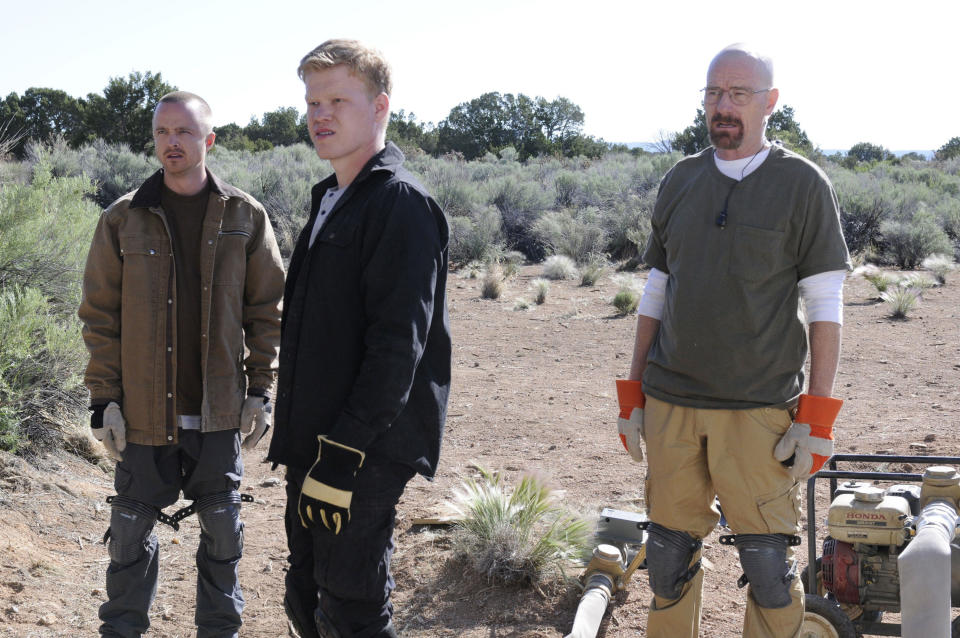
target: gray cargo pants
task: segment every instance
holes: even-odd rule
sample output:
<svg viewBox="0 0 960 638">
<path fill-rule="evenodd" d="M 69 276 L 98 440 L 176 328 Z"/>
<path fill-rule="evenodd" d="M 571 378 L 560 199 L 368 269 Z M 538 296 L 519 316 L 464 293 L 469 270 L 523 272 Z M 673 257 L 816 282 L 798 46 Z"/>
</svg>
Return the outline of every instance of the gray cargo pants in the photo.
<svg viewBox="0 0 960 638">
<path fill-rule="evenodd" d="M 205 433 L 194 430 L 179 430 L 179 444 L 162 446 L 128 444 L 116 466 L 115 488 L 118 496 L 112 507 L 109 547 L 111 561 L 106 574 L 107 601 L 99 609 L 101 636 L 113 638 L 138 638 L 150 627 L 148 614 L 157 590 L 159 560 L 157 538 L 153 531 L 156 510 L 175 504 L 182 491 L 186 499 L 214 503 L 198 513 L 201 532 L 196 558 L 197 580 L 195 620 L 198 638 L 236 638 L 244 605 L 238 577 L 238 566 L 242 553 L 242 525 L 239 516 L 238 490 L 243 472 L 239 431 L 235 430 Z"/>
</svg>

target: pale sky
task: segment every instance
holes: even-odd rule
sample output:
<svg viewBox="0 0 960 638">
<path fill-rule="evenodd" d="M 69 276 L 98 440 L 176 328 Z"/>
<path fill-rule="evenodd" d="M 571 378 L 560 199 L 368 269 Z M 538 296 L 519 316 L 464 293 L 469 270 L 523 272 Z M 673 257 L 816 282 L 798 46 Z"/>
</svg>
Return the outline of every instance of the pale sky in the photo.
<svg viewBox="0 0 960 638">
<path fill-rule="evenodd" d="M 303 86 L 295 72 L 301 56 L 330 37 L 357 38 L 383 51 L 394 69 L 393 109 L 415 113 L 419 121 L 440 122 L 454 106 L 490 91 L 572 99 L 586 114 L 584 132 L 614 142 L 655 141 L 659 131 L 679 131 L 692 123 L 711 57 L 729 43 L 746 41 L 773 57 L 781 102 L 794 108 L 796 119 L 815 144 L 825 149 L 845 149 L 862 140 L 897 150 L 935 150 L 960 133 L 957 26 L 960 22 L 960 2 L 932 0 L 729 1 L 497 0 L 360 0 L 353 2 L 174 0 L 143 3 L 127 0 L 14 0 L 5 3 L 0 31 L 0 97 L 35 86 L 60 89 L 78 98 L 102 91 L 110 77 L 126 76 L 132 71 L 160 72 L 167 82 L 204 96 L 213 108 L 215 124 L 239 123 L 286 105 L 303 110 Z"/>
</svg>

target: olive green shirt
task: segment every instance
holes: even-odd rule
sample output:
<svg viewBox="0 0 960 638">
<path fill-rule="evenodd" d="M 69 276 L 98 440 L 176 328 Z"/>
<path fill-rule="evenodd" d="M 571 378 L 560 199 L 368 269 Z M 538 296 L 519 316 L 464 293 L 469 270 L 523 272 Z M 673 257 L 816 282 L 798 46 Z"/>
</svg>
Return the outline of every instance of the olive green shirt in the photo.
<svg viewBox="0 0 960 638">
<path fill-rule="evenodd" d="M 777 145 L 760 167 L 739 182 L 722 174 L 716 166 L 713 147 L 679 161 L 662 180 L 652 219 L 652 231 L 644 255 L 644 262 L 668 274 L 660 329 L 650 349 L 643 379 L 645 392 L 661 400 L 690 407 L 738 409 L 790 405 L 804 389 L 803 367 L 807 353 L 807 334 L 798 313 L 798 280 L 823 272 L 850 268 L 849 255 L 842 235 L 836 195 L 826 175 L 812 162 Z M 726 226 L 717 223 L 726 200 Z"/>
</svg>

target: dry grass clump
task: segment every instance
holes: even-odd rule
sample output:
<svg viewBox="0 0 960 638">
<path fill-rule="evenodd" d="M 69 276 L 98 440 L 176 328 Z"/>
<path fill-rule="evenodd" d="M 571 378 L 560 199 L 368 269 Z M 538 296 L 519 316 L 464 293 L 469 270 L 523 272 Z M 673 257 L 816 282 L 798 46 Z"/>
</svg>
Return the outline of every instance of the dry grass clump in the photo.
<svg viewBox="0 0 960 638">
<path fill-rule="evenodd" d="M 917 305 L 919 301 L 920 293 L 917 289 L 900 286 L 895 286 L 881 293 L 881 299 L 887 304 L 890 309 L 892 318 L 897 319 L 906 319 L 908 315 Z"/>
<path fill-rule="evenodd" d="M 866 264 L 856 269 L 853 274 L 861 276 L 873 285 L 877 291 L 877 293 L 882 295 L 888 288 L 897 284 L 900 278 L 893 274 L 883 270 L 872 264 Z"/>
<path fill-rule="evenodd" d="M 547 279 L 556 280 L 572 279 L 577 277 L 578 272 L 575 263 L 571 258 L 564 255 L 554 255 L 547 258 L 544 262 L 544 275 Z"/>
<path fill-rule="evenodd" d="M 457 555 L 479 574 L 492 583 L 533 585 L 563 574 L 563 567 L 585 555 L 590 541 L 590 529 L 586 521 L 557 504 L 555 495 L 543 479 L 528 475 L 521 477 L 519 484 L 511 490 L 500 474 L 477 468 L 482 476 L 478 479 L 466 479 L 454 493 L 454 500 L 449 504 L 461 519 L 456 526 L 454 545 Z"/>
<path fill-rule="evenodd" d="M 550 287 L 550 283 L 547 279 L 538 278 L 531 282 L 535 292 L 534 302 L 538 305 L 542 305 L 546 300 Z"/>
<path fill-rule="evenodd" d="M 957 265 L 950 256 L 943 254 L 933 254 L 924 259 L 920 266 L 932 272 L 938 283 L 942 285 L 946 283 L 946 275 L 950 272 L 956 269 Z"/>
<path fill-rule="evenodd" d="M 485 299 L 499 299 L 502 294 L 504 286 L 504 275 L 502 269 L 497 265 L 493 265 L 487 271 L 482 280 L 481 289 L 481 297 Z"/>
<path fill-rule="evenodd" d="M 583 267 L 581 274 L 581 286 L 594 286 L 604 274 L 606 270 L 605 265 L 599 262 L 592 262 Z"/>
</svg>

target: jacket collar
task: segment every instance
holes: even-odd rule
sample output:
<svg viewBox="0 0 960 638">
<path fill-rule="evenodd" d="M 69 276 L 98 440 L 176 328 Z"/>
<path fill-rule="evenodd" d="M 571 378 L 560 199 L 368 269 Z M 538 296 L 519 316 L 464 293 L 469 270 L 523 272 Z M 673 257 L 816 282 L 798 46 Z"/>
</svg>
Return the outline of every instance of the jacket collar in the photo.
<svg viewBox="0 0 960 638">
<path fill-rule="evenodd" d="M 163 169 L 161 168 L 147 179 L 134 194 L 130 206 L 134 208 L 146 208 L 159 207 L 161 203 L 161 196 L 163 185 Z M 241 191 L 217 178 L 210 170 L 206 169 L 210 190 L 224 198 L 239 197 L 243 196 Z"/>
<path fill-rule="evenodd" d="M 392 142 L 388 141 L 383 149 L 374 155 L 363 167 L 348 187 L 352 191 L 355 185 L 361 184 L 373 172 L 385 171 L 394 175 L 402 164 L 405 158 L 401 150 Z M 334 173 L 317 184 L 314 188 L 318 193 L 337 186 L 336 174 Z"/>
</svg>

